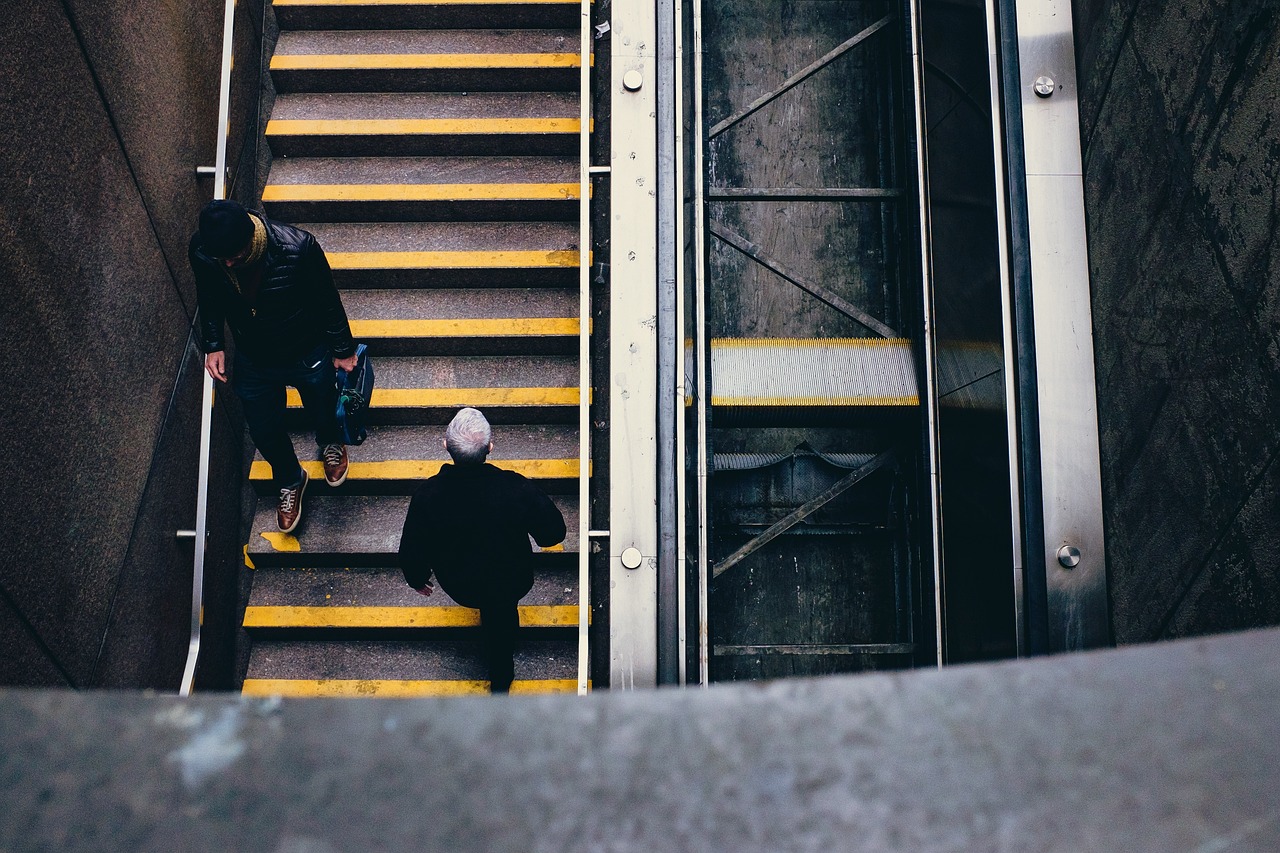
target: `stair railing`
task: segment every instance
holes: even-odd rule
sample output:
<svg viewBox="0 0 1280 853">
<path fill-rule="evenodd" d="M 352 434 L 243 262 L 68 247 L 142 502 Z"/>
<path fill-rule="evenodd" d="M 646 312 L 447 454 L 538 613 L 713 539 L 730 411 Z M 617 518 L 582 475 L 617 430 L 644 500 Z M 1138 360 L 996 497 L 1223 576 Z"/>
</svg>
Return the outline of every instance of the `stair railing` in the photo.
<svg viewBox="0 0 1280 853">
<path fill-rule="evenodd" d="M 578 635 L 578 695 L 586 695 L 589 684 L 589 645 L 588 638 L 590 618 L 589 560 L 591 549 L 589 487 L 590 463 L 590 407 L 591 394 L 590 349 L 591 312 L 590 299 L 590 270 L 591 248 L 590 222 L 591 182 L 590 143 L 591 121 L 591 95 L 590 80 L 592 43 L 591 0 L 580 0 L 579 169 L 579 417 L 579 458 L 578 477 L 579 495 L 578 530 L 579 604 Z"/>
<path fill-rule="evenodd" d="M 200 369 L 203 380 L 203 388 L 195 531 L 182 531 L 194 537 L 194 559 L 189 649 L 179 691 L 179 696 L 189 696 L 192 692 L 200 649 L 203 618 L 203 582 L 208 533 L 207 517 L 209 472 L 214 391 L 213 380 L 201 363 Z M 219 106 L 215 157 L 213 198 L 226 199 L 226 162 L 235 6 L 236 0 L 225 0 Z"/>
</svg>

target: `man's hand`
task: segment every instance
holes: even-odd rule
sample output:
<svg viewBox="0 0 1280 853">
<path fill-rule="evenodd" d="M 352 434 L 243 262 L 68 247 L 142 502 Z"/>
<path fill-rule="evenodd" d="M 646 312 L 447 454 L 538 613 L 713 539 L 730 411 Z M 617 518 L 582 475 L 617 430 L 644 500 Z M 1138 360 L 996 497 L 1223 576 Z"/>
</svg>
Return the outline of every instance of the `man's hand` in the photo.
<svg viewBox="0 0 1280 853">
<path fill-rule="evenodd" d="M 354 370 L 358 361 L 358 357 L 354 354 L 345 359 L 333 358 L 333 363 L 336 369 L 341 369 L 349 373 Z"/>
<path fill-rule="evenodd" d="M 424 596 L 430 596 L 434 593 L 434 588 L 431 582 L 429 581 L 421 587 L 416 589 L 415 591 Z"/>
<path fill-rule="evenodd" d="M 210 352 L 206 356 L 205 365 L 205 369 L 213 379 L 226 382 L 227 378 L 225 370 L 225 351 Z"/>
</svg>

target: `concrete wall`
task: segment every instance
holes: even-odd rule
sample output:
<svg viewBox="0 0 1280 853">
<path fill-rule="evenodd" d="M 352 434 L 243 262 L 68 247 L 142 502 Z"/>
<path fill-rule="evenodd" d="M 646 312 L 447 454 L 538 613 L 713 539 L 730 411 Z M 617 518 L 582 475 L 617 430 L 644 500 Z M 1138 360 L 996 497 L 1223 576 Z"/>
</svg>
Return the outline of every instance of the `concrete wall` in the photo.
<svg viewBox="0 0 1280 853">
<path fill-rule="evenodd" d="M 1116 639 L 1123 643 L 1280 623 L 1280 345 L 1280 254 L 1275 247 L 1280 190 L 1280 136 L 1275 107 L 1280 77 L 1280 3 L 1219 0 L 1074 0 L 1076 27 L 1110 582 Z"/>
<path fill-rule="evenodd" d="M 212 195 L 212 180 L 195 178 L 195 166 L 213 163 L 223 4 L 155 0 L 33 0 L 0 31 L 0 263 L 5 309 L 0 315 L 0 425 L 9 450 L 0 490 L 0 684 L 175 688 L 187 650 L 193 543 L 176 541 L 175 530 L 194 526 L 202 360 L 189 334 L 196 301 L 185 249 L 199 206 Z M 235 408 L 219 407 L 215 417 L 211 556 L 207 633 L 228 636 L 239 556 L 242 431 Z M 240 47 L 250 50 L 232 127 L 243 128 L 257 111 L 256 32 L 261 25 L 261 4 L 241 3 Z M 213 658 L 201 679 L 212 685 L 230 682 L 230 661 Z"/>
</svg>

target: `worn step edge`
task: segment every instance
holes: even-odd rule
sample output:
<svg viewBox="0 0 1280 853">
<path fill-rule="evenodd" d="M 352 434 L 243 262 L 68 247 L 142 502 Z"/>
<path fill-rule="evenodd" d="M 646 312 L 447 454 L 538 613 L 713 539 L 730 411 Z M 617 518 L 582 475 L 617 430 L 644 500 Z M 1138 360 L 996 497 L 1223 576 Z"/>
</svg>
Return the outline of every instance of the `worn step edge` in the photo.
<svg viewBox="0 0 1280 853">
<path fill-rule="evenodd" d="M 246 679 L 242 686 L 242 694 L 254 696 L 360 698 L 404 698 L 488 695 L 490 691 L 490 682 L 486 680 L 397 680 L 375 679 Z M 575 693 L 579 682 L 570 679 L 515 680 L 511 686 L 511 694 Z"/>
<path fill-rule="evenodd" d="M 578 268 L 580 255 L 576 250 L 512 251 L 388 251 L 340 252 L 330 251 L 325 253 L 334 271 L 363 270 L 498 269 Z"/>
<path fill-rule="evenodd" d="M 459 136 L 482 135 L 536 135 L 555 134 L 578 135 L 581 126 L 579 118 L 484 118 L 462 119 L 444 118 L 396 119 L 271 119 L 264 133 L 269 138 L 296 136 L 395 136 L 446 135 Z"/>
<path fill-rule="evenodd" d="M 446 461 L 433 460 L 391 460 L 375 462 L 349 462 L 347 481 L 378 480 L 423 480 L 435 475 Z M 579 474 L 579 459 L 561 459 L 501 460 L 500 468 L 511 470 L 531 479 L 577 479 Z M 258 458 L 251 464 L 250 483 L 266 482 L 271 480 L 269 463 Z M 316 460 L 304 460 L 300 463 L 310 478 L 318 483 L 324 479 L 323 462 Z"/>
<path fill-rule="evenodd" d="M 458 628 L 480 626 L 479 610 L 460 606 L 387 606 L 371 607 L 349 606 L 305 606 L 254 605 L 246 607 L 242 626 L 247 629 L 314 629 L 333 628 L 356 629 Z M 519 609 L 520 628 L 561 628 L 578 626 L 579 607 L 569 605 L 521 605 Z"/>
<path fill-rule="evenodd" d="M 575 201 L 580 198 L 579 183 L 527 183 L 523 184 L 269 184 L 264 188 L 262 199 L 263 203 L 297 202 L 418 201 Z"/>
<path fill-rule="evenodd" d="M 358 339 L 383 338 L 416 339 L 431 338 L 469 338 L 578 336 L 580 327 L 579 318 L 487 318 L 483 319 L 351 319 L 349 323 L 353 337 Z"/>
<path fill-rule="evenodd" d="M 370 409 L 389 408 L 433 408 L 470 406 L 478 408 L 491 407 L 520 407 L 577 406 L 579 402 L 579 387 L 561 387 L 557 388 L 390 388 L 374 388 L 369 405 Z M 301 409 L 301 399 L 295 388 L 287 388 L 287 404 L 290 409 Z"/>
<path fill-rule="evenodd" d="M 411 53 L 403 54 L 372 53 L 368 54 L 277 54 L 272 57 L 269 68 L 272 72 L 307 71 L 421 70 L 517 69 L 522 70 L 579 68 L 581 64 L 579 53 Z"/>
</svg>

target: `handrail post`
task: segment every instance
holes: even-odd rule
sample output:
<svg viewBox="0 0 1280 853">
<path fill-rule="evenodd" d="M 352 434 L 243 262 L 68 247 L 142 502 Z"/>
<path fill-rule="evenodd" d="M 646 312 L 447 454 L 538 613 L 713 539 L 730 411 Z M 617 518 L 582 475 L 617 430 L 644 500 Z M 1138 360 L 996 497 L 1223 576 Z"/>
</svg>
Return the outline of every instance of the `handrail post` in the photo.
<svg viewBox="0 0 1280 853">
<path fill-rule="evenodd" d="M 590 524 L 589 476 L 590 472 L 590 405 L 591 392 L 590 369 L 590 266 L 591 250 L 590 227 L 591 176 L 590 163 L 591 101 L 590 80 L 592 40 L 591 0 L 580 0 L 579 173 L 579 451 L 578 491 L 579 553 L 578 695 L 586 695 L 589 683 L 589 659 L 590 590 L 589 586 Z"/>
<path fill-rule="evenodd" d="M 179 696 L 188 696 L 192 693 L 200 649 L 203 614 L 203 584 L 207 539 L 208 486 L 214 392 L 213 380 L 201 363 L 200 367 L 203 378 L 202 407 L 192 589 L 192 605 L 189 649 L 179 691 Z M 224 24 L 213 198 L 226 199 L 226 156 L 229 116 L 230 83 L 234 29 L 235 0 L 224 0 Z"/>
</svg>

